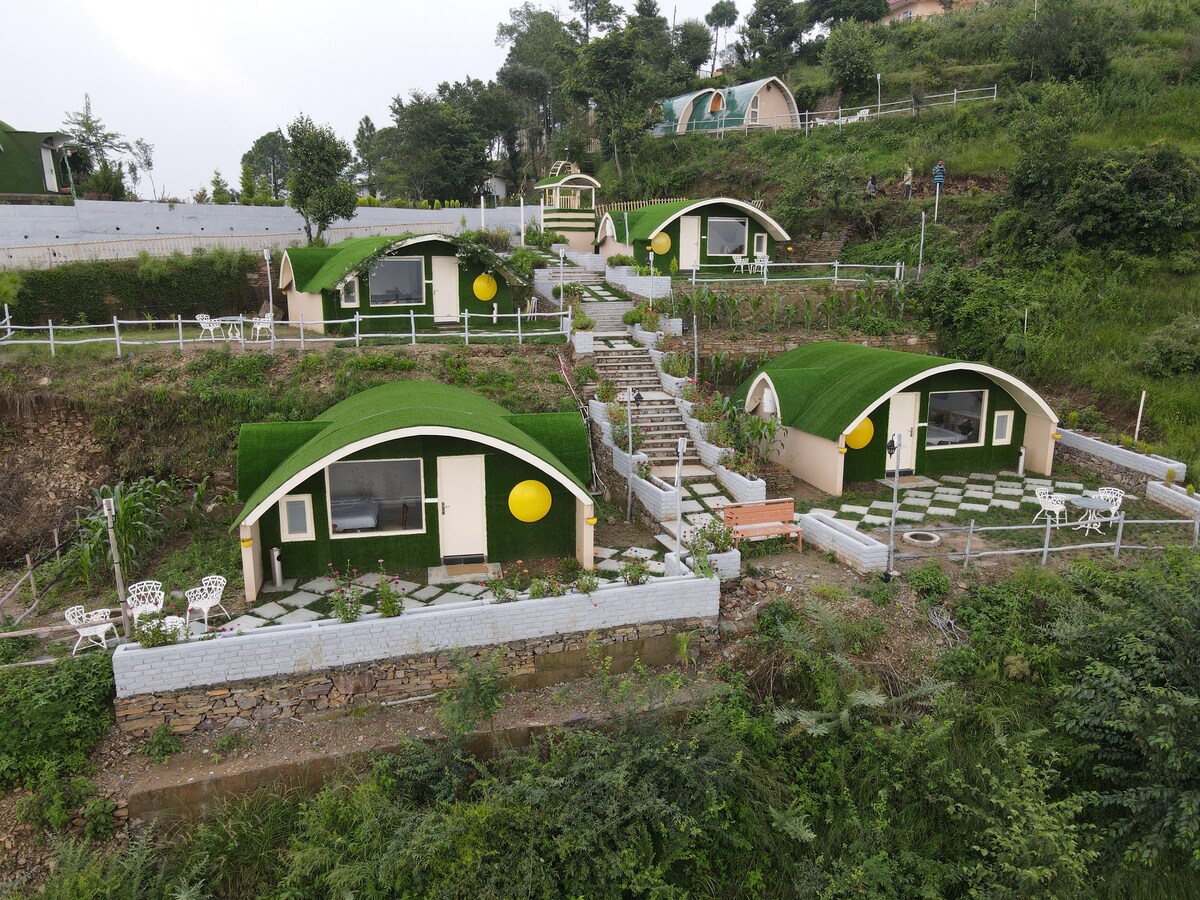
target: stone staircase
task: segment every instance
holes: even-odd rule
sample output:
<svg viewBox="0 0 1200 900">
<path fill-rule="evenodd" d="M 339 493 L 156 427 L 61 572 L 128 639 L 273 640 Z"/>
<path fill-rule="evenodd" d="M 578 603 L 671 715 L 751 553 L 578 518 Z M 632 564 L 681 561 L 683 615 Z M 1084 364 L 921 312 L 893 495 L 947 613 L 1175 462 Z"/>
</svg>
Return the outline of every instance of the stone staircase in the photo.
<svg viewBox="0 0 1200 900">
<path fill-rule="evenodd" d="M 584 300 L 583 309 L 586 314 L 595 321 L 594 333 L 598 335 L 609 334 L 627 334 L 627 329 L 622 320 L 624 313 L 636 306 L 632 301 L 610 301 Z"/>
<path fill-rule="evenodd" d="M 616 384 L 619 391 L 633 390 L 641 393 L 643 399 L 632 410 L 634 424 L 644 429 L 647 438 L 641 448 L 653 466 L 673 466 L 677 459 L 677 442 L 679 437 L 688 437 L 687 428 L 673 398 L 662 390 L 661 380 L 646 347 L 612 348 L 596 346 L 594 362 L 600 380 L 610 380 Z M 685 465 L 702 465 L 690 441 L 684 457 Z M 606 303 L 602 306 L 614 306 L 618 304 Z"/>
</svg>

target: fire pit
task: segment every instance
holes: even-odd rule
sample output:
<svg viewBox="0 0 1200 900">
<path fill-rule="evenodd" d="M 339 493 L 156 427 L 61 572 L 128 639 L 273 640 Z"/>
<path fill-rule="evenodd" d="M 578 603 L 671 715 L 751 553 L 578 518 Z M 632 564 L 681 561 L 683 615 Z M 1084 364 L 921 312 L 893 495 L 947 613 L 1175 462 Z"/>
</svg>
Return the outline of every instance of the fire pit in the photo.
<svg viewBox="0 0 1200 900">
<path fill-rule="evenodd" d="M 940 536 L 931 532 L 925 531 L 910 531 L 903 534 L 902 539 L 906 542 L 917 546 L 930 547 L 937 546 L 941 541 Z"/>
</svg>

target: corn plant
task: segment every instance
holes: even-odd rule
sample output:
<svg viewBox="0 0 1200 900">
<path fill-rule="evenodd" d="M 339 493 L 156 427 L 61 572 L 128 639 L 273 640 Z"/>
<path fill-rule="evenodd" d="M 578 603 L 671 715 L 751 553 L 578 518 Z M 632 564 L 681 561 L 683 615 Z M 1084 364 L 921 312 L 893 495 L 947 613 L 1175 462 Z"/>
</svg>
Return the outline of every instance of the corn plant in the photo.
<svg viewBox="0 0 1200 900">
<path fill-rule="evenodd" d="M 90 589 L 93 577 L 102 571 L 110 571 L 113 565 L 108 540 L 107 521 L 102 509 L 103 500 L 111 497 L 114 508 L 114 530 L 118 550 L 124 570 L 130 574 L 138 572 L 147 552 L 161 541 L 166 530 L 168 510 L 178 503 L 180 491 L 174 483 L 147 476 L 139 480 L 103 486 L 92 490 L 93 507 L 80 507 L 77 511 L 78 543 L 68 558 L 68 566 Z"/>
</svg>

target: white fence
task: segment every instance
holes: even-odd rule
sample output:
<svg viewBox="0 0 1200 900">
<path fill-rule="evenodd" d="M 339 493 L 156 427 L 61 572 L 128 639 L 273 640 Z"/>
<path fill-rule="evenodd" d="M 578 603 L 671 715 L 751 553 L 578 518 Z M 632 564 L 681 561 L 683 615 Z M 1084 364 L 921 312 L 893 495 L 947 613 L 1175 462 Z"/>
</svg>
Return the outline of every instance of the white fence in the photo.
<svg viewBox="0 0 1200 900">
<path fill-rule="evenodd" d="M 837 260 L 830 262 L 801 262 L 793 263 L 755 260 L 726 264 L 706 265 L 701 269 L 691 269 L 691 284 L 768 284 L 830 281 L 835 285 L 842 283 L 891 282 L 899 283 L 906 280 L 906 265 L 899 261 L 892 265 L 841 263 Z M 727 276 L 723 271 L 713 274 L 710 270 L 730 270 Z"/>
<path fill-rule="evenodd" d="M 357 313 L 351 318 L 290 323 L 243 316 L 228 316 L 211 320 L 215 328 L 203 329 L 198 337 L 193 331 L 202 327 L 200 321 L 177 316 L 172 319 L 122 320 L 114 316 L 111 324 L 67 325 L 28 326 L 14 325 L 6 304 L 0 323 L 0 348 L 11 346 L 48 346 L 53 357 L 60 348 L 91 344 L 112 344 L 118 358 L 126 348 L 140 346 L 172 346 L 182 348 L 210 343 L 273 350 L 280 346 L 297 345 L 303 350 L 312 345 L 351 343 L 358 348 L 365 341 L 398 343 L 439 342 L 461 338 L 468 346 L 474 340 L 501 338 L 523 343 L 526 338 L 571 335 L 573 308 L 543 312 L 500 314 L 460 312 L 457 328 L 451 328 L 431 314 L 404 313 L 364 316 Z M 409 327 L 386 332 L 366 331 L 381 320 L 401 320 Z M 529 321 L 556 320 L 554 329 L 528 328 Z M 329 334 L 327 326 L 352 326 L 353 334 Z M 148 337 L 160 327 L 171 336 L 163 338 Z M 417 330 L 427 324 L 437 327 L 436 331 Z M 185 335 L 185 326 L 193 332 Z M 276 329 L 287 329 L 281 335 Z"/>
<path fill-rule="evenodd" d="M 176 252 L 187 253 L 200 249 L 246 250 L 259 253 L 266 249 L 278 252 L 304 244 L 303 236 L 288 232 L 272 234 L 179 235 L 156 238 L 145 238 L 7 247 L 0 249 L 0 269 L 49 268 L 67 263 L 102 260 L 132 259 L 144 252 L 156 257 L 168 256 Z M 460 229 L 456 224 L 423 222 L 382 225 L 349 226 L 326 229 L 325 240 L 332 244 L 348 238 L 378 235 L 391 235 L 409 232 L 454 235 Z"/>
<path fill-rule="evenodd" d="M 767 130 L 773 131 L 803 129 L 808 136 L 813 128 L 835 126 L 840 130 L 843 126 L 896 115 L 915 115 L 919 110 L 977 101 L 995 101 L 998 97 L 997 86 L 972 89 L 956 89 L 948 93 L 926 95 L 919 105 L 910 97 L 904 100 L 823 111 L 807 111 L 803 113 L 774 116 L 759 116 L 755 121 L 726 126 L 718 115 L 715 128 L 712 122 L 687 123 L 682 131 L 666 123 L 654 127 L 650 132 L 654 137 L 699 133 L 723 137 L 728 133 L 744 133 Z"/>
</svg>

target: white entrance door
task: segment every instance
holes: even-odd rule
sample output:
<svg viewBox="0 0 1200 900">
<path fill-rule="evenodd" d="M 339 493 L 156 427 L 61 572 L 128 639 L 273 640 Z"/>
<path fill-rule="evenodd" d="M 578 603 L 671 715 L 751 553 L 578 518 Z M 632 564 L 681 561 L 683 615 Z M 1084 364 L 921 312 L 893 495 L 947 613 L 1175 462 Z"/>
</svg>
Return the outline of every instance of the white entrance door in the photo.
<svg viewBox="0 0 1200 900">
<path fill-rule="evenodd" d="M 486 557 L 486 526 L 484 456 L 438 457 L 438 483 L 440 548 L 442 557 Z"/>
<path fill-rule="evenodd" d="M 683 216 L 680 220 L 679 266 L 681 270 L 689 270 L 700 267 L 700 243 L 701 221 L 699 216 Z"/>
<path fill-rule="evenodd" d="M 916 452 L 917 428 L 920 405 L 920 392 L 902 392 L 891 397 L 888 424 L 887 440 L 899 433 L 901 441 L 898 466 L 901 473 L 912 472 L 915 466 Z M 885 474 L 894 474 L 897 467 L 897 457 L 887 457 L 885 465 Z"/>
<path fill-rule="evenodd" d="M 436 323 L 451 323 L 459 320 L 459 274 L 458 259 L 453 256 L 432 256 L 433 310 Z"/>
</svg>

